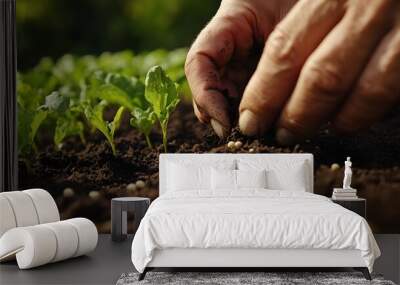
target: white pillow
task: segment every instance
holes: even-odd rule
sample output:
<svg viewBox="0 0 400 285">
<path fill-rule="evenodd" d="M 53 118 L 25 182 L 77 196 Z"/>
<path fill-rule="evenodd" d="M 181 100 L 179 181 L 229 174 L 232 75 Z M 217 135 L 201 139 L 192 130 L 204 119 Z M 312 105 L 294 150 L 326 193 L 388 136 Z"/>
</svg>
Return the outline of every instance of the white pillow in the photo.
<svg viewBox="0 0 400 285">
<path fill-rule="evenodd" d="M 168 175 L 167 180 L 168 186 L 167 188 L 172 191 L 183 191 L 191 189 L 204 189 L 209 187 L 209 181 L 205 178 L 209 173 L 209 168 L 205 167 L 185 166 L 180 164 L 170 163 L 168 166 Z"/>
<path fill-rule="evenodd" d="M 267 188 L 267 172 L 264 168 L 263 170 L 236 170 L 236 176 L 237 188 Z"/>
<path fill-rule="evenodd" d="M 243 188 L 267 188 L 267 183 L 266 170 L 236 170 L 218 169 L 212 168 L 211 172 L 212 190 L 226 190 L 230 191 L 237 190 Z"/>
<path fill-rule="evenodd" d="M 255 170 L 266 169 L 267 173 L 267 188 L 275 190 L 302 191 L 305 191 L 310 188 L 309 174 L 307 164 L 305 160 L 276 160 L 254 159 L 240 159 L 238 162 L 238 170 Z"/>
<path fill-rule="evenodd" d="M 221 189 L 230 191 L 235 190 L 236 190 L 236 170 L 222 169 L 211 168 L 211 180 L 212 184 L 211 188 L 214 190 L 218 190 Z"/>
<path fill-rule="evenodd" d="M 236 165 L 236 161 L 232 160 L 223 160 L 215 162 L 211 165 L 207 165 L 204 163 L 197 163 L 186 160 L 184 161 L 169 161 L 167 164 L 167 191 L 174 191 L 197 190 L 211 190 L 211 168 L 222 169 L 235 169 Z"/>
</svg>

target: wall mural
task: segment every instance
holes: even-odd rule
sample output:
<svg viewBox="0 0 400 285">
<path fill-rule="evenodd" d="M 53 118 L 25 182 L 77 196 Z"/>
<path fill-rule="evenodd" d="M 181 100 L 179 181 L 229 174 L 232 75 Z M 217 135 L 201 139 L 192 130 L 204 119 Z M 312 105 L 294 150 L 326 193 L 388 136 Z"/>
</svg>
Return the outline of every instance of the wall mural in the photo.
<svg viewBox="0 0 400 285">
<path fill-rule="evenodd" d="M 174 5 L 164 6 L 161 1 L 123 0 L 116 5 L 101 1 L 87 1 L 79 7 L 71 1 L 39 1 L 50 5 L 39 5 L 27 13 L 29 0 L 19 0 L 17 4 L 19 67 L 17 87 L 18 99 L 19 183 L 19 189 L 39 187 L 48 190 L 56 200 L 63 219 L 85 216 L 95 222 L 100 232 L 110 232 L 110 198 L 122 196 L 140 196 L 155 199 L 158 195 L 158 154 L 165 152 L 188 153 L 313 153 L 315 161 L 315 193 L 331 197 L 334 187 L 342 187 L 345 157 L 352 157 L 352 187 L 356 188 L 359 196 L 367 199 L 367 219 L 375 233 L 400 233 L 400 109 L 393 110 L 383 121 L 356 135 L 336 135 L 325 127 L 313 138 L 285 148 L 276 142 L 272 133 L 252 139 L 241 134 L 237 127 L 233 127 L 227 138 L 220 139 L 209 126 L 200 123 L 193 112 L 191 92 L 183 68 L 188 48 L 201 28 L 215 12 L 218 5 L 211 0 L 200 4 L 196 1 L 176 0 Z M 66 21 L 68 17 L 91 20 L 89 26 L 78 21 Z M 85 17 L 88 10 L 93 17 Z M 43 25 L 49 22 L 55 25 Z"/>
</svg>

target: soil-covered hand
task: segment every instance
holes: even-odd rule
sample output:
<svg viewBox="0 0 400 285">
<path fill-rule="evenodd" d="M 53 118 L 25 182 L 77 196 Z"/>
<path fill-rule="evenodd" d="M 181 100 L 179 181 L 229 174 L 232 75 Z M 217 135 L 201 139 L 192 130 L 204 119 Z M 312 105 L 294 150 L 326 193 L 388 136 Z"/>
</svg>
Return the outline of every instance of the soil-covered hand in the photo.
<svg viewBox="0 0 400 285">
<path fill-rule="evenodd" d="M 189 52 L 185 68 L 187 77 L 193 93 L 195 113 L 201 122 L 210 122 L 219 137 L 225 136 L 239 114 L 239 127 L 245 135 L 260 135 L 275 127 L 277 140 L 284 145 L 312 135 L 329 121 L 338 132 L 353 132 L 367 127 L 383 117 L 385 113 L 400 101 L 400 0 L 376 0 L 372 1 L 354 0 L 223 0 L 216 15 L 199 35 Z"/>
</svg>

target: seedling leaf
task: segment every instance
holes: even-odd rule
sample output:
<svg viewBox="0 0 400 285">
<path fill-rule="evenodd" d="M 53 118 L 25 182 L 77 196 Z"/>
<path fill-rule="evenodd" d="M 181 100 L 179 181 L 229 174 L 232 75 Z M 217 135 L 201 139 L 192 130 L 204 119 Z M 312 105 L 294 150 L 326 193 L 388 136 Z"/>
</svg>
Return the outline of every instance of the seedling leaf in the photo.
<svg viewBox="0 0 400 285">
<path fill-rule="evenodd" d="M 45 104 L 40 108 L 54 112 L 64 112 L 68 109 L 69 105 L 69 98 L 66 96 L 59 93 L 61 92 L 56 91 L 54 92 L 53 92 L 45 98 Z"/>
<path fill-rule="evenodd" d="M 122 118 L 123 113 L 125 109 L 125 107 L 121 106 L 117 111 L 112 122 L 110 124 L 109 122 L 109 127 L 112 139 L 114 137 L 116 131 L 120 126 Z"/>
<path fill-rule="evenodd" d="M 155 114 L 160 123 L 163 135 L 163 139 L 164 151 L 167 152 L 167 127 L 171 112 L 173 112 L 180 100 L 179 95 L 177 91 L 177 87 L 173 81 L 167 76 L 163 69 L 159 66 L 155 66 L 151 68 L 147 74 L 145 81 L 145 97 L 152 107 Z"/>
<path fill-rule="evenodd" d="M 97 72 L 90 81 L 89 92 L 89 97 L 94 98 L 100 98 L 101 100 L 105 100 L 110 103 L 126 107 L 131 111 L 136 107 L 142 108 L 146 108 L 148 104 L 144 97 L 144 84 L 135 77 L 128 77 L 123 75 L 111 73 L 106 74 Z"/>
<path fill-rule="evenodd" d="M 54 137 L 54 142 L 56 147 L 59 147 L 64 139 L 69 136 L 78 135 L 81 139 L 82 142 L 85 143 L 84 132 L 84 126 L 82 122 L 66 117 L 62 116 L 57 119 Z"/>
<path fill-rule="evenodd" d="M 114 120 L 110 123 L 103 119 L 103 111 L 108 102 L 104 100 L 94 107 L 93 108 L 90 104 L 86 104 L 84 111 L 86 117 L 92 126 L 99 130 L 106 138 L 112 149 L 114 156 L 116 155 L 116 150 L 114 142 L 114 136 L 116 131 L 119 127 L 121 122 L 122 115 L 125 108 L 124 107 L 120 107 L 115 115 Z"/>
<path fill-rule="evenodd" d="M 145 135 L 146 141 L 149 147 L 151 148 L 152 146 L 149 135 L 156 120 L 156 117 L 153 111 L 149 108 L 145 110 L 143 110 L 139 108 L 135 108 L 131 113 L 132 117 L 130 121 L 131 125 L 136 128 Z"/>
</svg>

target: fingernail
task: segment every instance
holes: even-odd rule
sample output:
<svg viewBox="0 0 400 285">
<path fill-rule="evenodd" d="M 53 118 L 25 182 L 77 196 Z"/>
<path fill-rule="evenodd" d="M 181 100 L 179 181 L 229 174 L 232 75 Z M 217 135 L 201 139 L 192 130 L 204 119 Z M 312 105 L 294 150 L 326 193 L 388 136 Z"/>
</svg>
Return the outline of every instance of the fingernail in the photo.
<svg viewBox="0 0 400 285">
<path fill-rule="evenodd" d="M 211 119 L 210 123 L 216 134 L 221 138 L 225 138 L 228 134 L 228 129 L 221 124 L 221 123 L 214 119 Z"/>
<path fill-rule="evenodd" d="M 296 136 L 291 132 L 286 129 L 282 128 L 281 128 L 277 130 L 276 135 L 276 139 L 278 143 L 285 146 L 289 146 L 295 144 L 296 142 Z"/>
<path fill-rule="evenodd" d="M 257 116 L 251 111 L 249 110 L 245 110 L 240 113 L 239 122 L 239 127 L 241 131 L 244 135 L 251 136 L 255 136 L 259 134 L 259 124 Z"/>
</svg>

